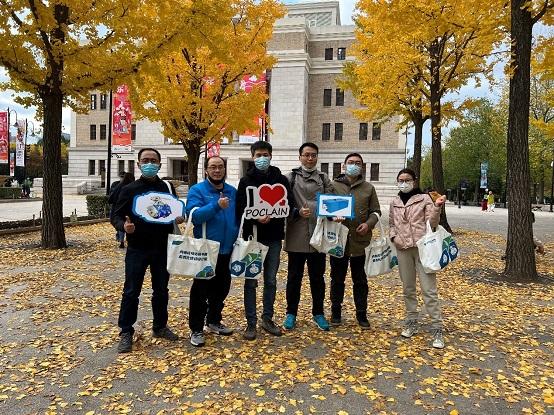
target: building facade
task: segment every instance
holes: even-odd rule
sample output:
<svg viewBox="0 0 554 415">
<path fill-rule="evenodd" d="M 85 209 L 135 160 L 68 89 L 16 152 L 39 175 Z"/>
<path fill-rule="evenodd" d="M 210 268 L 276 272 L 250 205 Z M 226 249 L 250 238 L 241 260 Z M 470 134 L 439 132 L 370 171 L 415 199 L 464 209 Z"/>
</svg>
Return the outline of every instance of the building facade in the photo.
<svg viewBox="0 0 554 415">
<path fill-rule="evenodd" d="M 273 37 L 268 46 L 268 51 L 278 59 L 268 75 L 269 91 L 270 142 L 274 148 L 272 164 L 278 166 L 285 174 L 298 165 L 298 146 L 307 141 L 316 143 L 320 149 L 319 161 L 321 170 L 334 177 L 340 173 L 345 155 L 351 152 L 358 152 L 364 157 L 366 178 L 387 198 L 394 194 L 396 174 L 406 163 L 406 136 L 397 129 L 398 118 L 385 121 L 363 122 L 353 116 L 352 109 L 360 107 L 350 92 L 341 90 L 336 83 L 345 62 L 352 59 L 349 52 L 354 40 L 354 26 L 340 25 L 339 1 L 324 1 L 288 5 L 287 16 L 275 23 Z M 107 166 L 107 131 L 110 110 L 107 96 L 92 92 L 90 111 L 86 114 L 72 114 L 71 141 L 69 152 L 69 175 L 63 180 L 67 192 L 75 192 L 76 183 L 88 182 L 91 187 L 105 186 L 105 170 Z M 136 162 L 138 150 L 145 147 L 155 147 L 163 154 L 160 175 L 186 181 L 186 158 L 183 146 L 170 143 L 162 136 L 160 124 L 139 120 L 133 126 L 133 154 L 113 154 L 111 162 L 111 181 L 117 180 L 118 171 L 130 171 L 139 174 Z M 251 157 L 248 143 L 241 144 L 237 141 L 221 145 L 221 156 L 227 160 L 228 181 L 234 185 L 245 172 Z M 202 159 L 199 168 L 199 178 L 202 177 Z"/>
</svg>

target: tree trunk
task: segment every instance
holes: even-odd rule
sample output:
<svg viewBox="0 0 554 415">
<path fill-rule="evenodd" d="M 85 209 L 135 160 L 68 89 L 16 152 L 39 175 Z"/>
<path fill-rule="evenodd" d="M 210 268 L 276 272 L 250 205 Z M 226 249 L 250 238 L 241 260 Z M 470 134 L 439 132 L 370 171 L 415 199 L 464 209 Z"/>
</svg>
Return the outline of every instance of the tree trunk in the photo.
<svg viewBox="0 0 554 415">
<path fill-rule="evenodd" d="M 418 180 L 420 179 L 421 166 L 422 158 L 422 146 L 423 126 L 425 122 L 422 116 L 418 117 L 413 117 L 412 121 L 414 124 L 415 135 L 414 140 L 413 169 Z"/>
<path fill-rule="evenodd" d="M 508 209 L 508 233 L 507 238 L 505 276 L 515 281 L 534 280 L 538 278 L 535 259 L 532 230 L 532 220 L 529 201 L 531 177 L 530 173 L 528 141 L 530 93 L 530 66 L 532 31 L 533 23 L 530 11 L 523 8 L 528 0 L 511 0 L 511 68 L 513 75 L 510 80 L 509 97 L 509 111 L 507 145 L 508 180 L 507 185 Z"/>
<path fill-rule="evenodd" d="M 43 147 L 43 194 L 42 215 L 43 219 L 41 239 L 41 246 L 44 248 L 53 249 L 66 248 L 66 242 L 63 223 L 62 181 L 61 158 L 61 144 L 62 110 L 63 97 L 61 92 L 46 95 L 42 98 L 43 104 L 44 124 Z"/>
<path fill-rule="evenodd" d="M 185 144 L 185 149 L 187 156 L 187 162 L 188 184 L 189 188 L 194 185 L 198 183 L 198 165 L 200 157 L 200 145 L 196 141 L 190 140 Z"/>
</svg>

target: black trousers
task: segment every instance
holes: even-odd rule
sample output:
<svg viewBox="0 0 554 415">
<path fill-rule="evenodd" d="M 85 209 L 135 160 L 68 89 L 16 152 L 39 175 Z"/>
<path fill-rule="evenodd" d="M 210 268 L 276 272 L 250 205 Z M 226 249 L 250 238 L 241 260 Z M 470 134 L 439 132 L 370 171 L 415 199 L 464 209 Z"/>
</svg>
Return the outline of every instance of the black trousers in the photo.
<svg viewBox="0 0 554 415">
<path fill-rule="evenodd" d="M 158 249 L 139 249 L 128 246 L 125 259 L 125 279 L 118 322 L 122 334 L 126 332 L 134 333 L 133 324 L 137 321 L 138 306 L 146 269 L 150 266 L 151 280 L 153 293 L 151 301 L 153 314 L 153 330 L 158 330 L 166 327 L 168 319 L 168 288 L 169 274 L 167 271 L 167 255 L 166 248 Z"/>
<path fill-rule="evenodd" d="M 205 324 L 220 324 L 222 317 L 222 311 L 224 307 L 224 302 L 230 290 L 231 280 L 231 276 L 229 268 L 230 254 L 223 255 L 219 253 L 215 271 L 215 275 L 212 279 L 206 280 L 194 279 L 190 292 L 189 311 L 189 327 L 192 332 L 201 332 Z"/>
<path fill-rule="evenodd" d="M 357 318 L 365 318 L 367 311 L 368 287 L 367 276 L 364 270 L 365 259 L 365 255 L 361 256 L 345 256 L 341 258 L 330 257 L 331 273 L 331 286 L 330 295 L 332 306 L 332 314 L 340 314 L 341 308 L 344 297 L 345 285 L 345 280 L 349 263 L 350 265 L 351 275 L 353 283 L 353 294 L 356 310 Z"/>
<path fill-rule="evenodd" d="M 325 283 L 324 279 L 325 265 L 325 253 L 310 253 L 288 252 L 288 274 L 286 290 L 287 310 L 287 314 L 297 315 L 300 300 L 302 280 L 304 272 L 304 265 L 307 263 L 312 299 L 312 313 L 314 316 L 324 314 L 323 306 L 325 294 Z"/>
</svg>

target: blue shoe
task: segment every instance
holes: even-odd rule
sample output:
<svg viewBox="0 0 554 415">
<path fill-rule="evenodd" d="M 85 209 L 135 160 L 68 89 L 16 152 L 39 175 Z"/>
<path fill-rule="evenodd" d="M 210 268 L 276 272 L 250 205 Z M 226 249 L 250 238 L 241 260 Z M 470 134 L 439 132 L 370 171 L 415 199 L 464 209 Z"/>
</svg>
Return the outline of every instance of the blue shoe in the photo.
<svg viewBox="0 0 554 415">
<path fill-rule="evenodd" d="M 296 316 L 291 314 L 286 314 L 285 320 L 284 320 L 283 324 L 283 328 L 287 330 L 293 330 L 295 326 L 296 320 Z"/>
<path fill-rule="evenodd" d="M 324 315 L 316 315 L 312 317 L 318 328 L 324 331 L 329 331 L 330 327 L 329 324 Z"/>
</svg>

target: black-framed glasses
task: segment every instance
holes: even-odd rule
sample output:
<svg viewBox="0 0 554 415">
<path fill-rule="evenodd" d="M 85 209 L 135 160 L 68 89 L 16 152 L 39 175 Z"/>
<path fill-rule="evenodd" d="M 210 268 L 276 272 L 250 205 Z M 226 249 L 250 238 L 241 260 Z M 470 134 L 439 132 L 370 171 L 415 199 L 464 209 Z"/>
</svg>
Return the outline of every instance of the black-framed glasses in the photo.
<svg viewBox="0 0 554 415">
<path fill-rule="evenodd" d="M 319 156 L 318 155 L 317 153 L 305 153 L 301 155 L 303 157 L 309 159 L 315 159 Z"/>
</svg>

